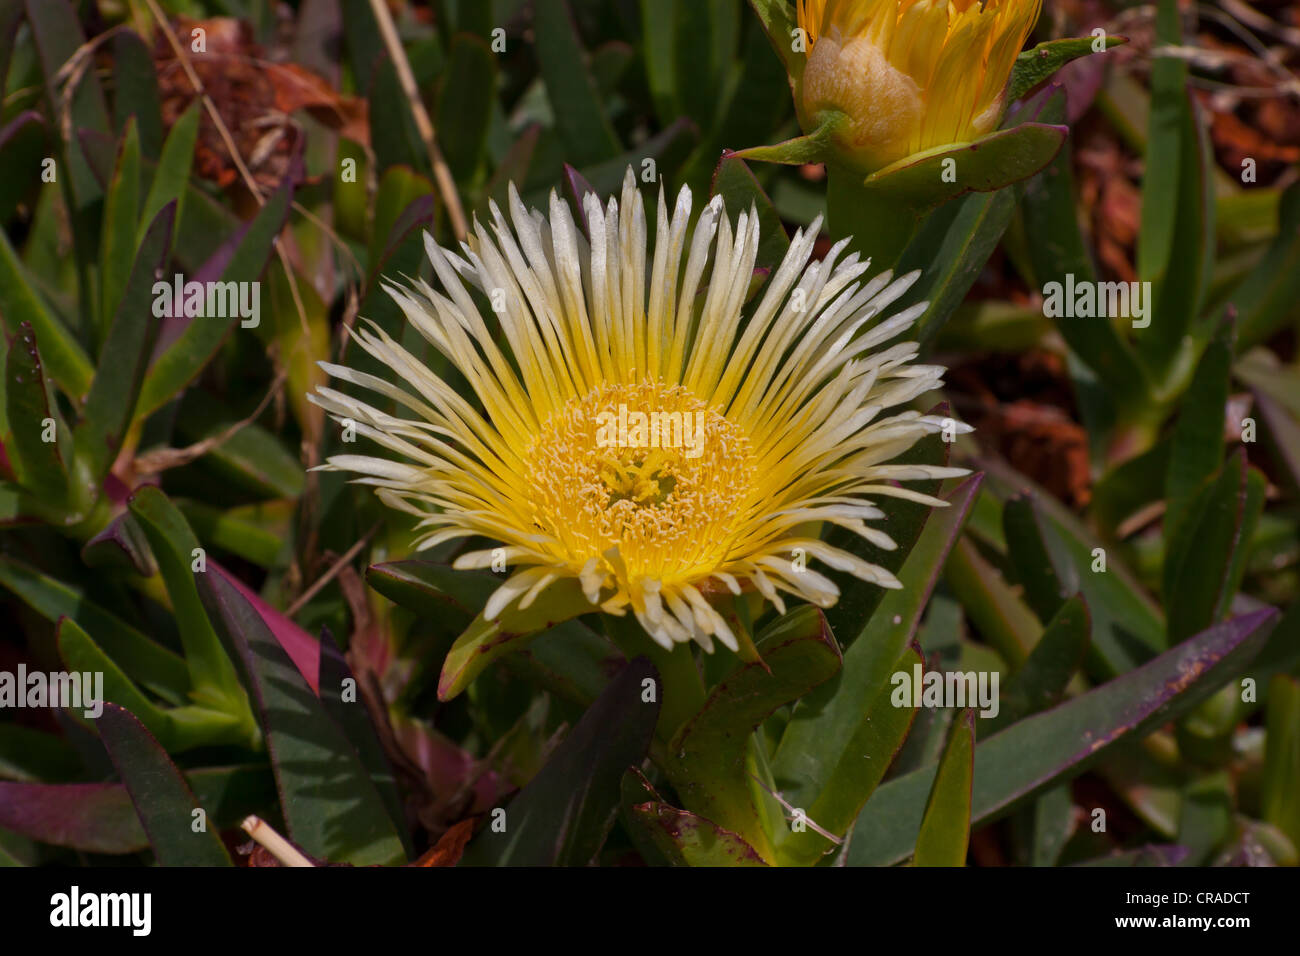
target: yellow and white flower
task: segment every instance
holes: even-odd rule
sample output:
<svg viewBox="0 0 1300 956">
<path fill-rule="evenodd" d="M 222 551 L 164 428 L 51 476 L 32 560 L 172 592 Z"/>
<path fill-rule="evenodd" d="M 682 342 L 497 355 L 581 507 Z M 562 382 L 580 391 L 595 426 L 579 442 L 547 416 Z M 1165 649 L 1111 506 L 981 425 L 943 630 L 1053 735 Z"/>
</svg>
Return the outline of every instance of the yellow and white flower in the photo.
<svg viewBox="0 0 1300 956">
<path fill-rule="evenodd" d="M 797 23 L 806 34 L 807 58 L 795 99 L 807 129 L 818 113 L 833 109 L 847 115 L 847 127 L 836 138 L 844 159 L 863 172 L 872 172 L 913 154 L 946 145 L 973 141 L 997 128 L 1003 107 L 1003 92 L 1016 58 L 1039 16 L 1040 0 L 797 0 Z"/>
<path fill-rule="evenodd" d="M 918 345 L 898 339 L 925 309 L 921 303 L 889 316 L 885 310 L 913 285 L 919 275 L 866 277 L 870 266 L 837 242 L 822 262 L 811 261 L 820 221 L 796 235 L 753 307 L 746 309 L 761 235 L 753 209 L 731 222 L 719 197 L 710 202 L 690 229 L 691 192 L 683 188 L 671 210 L 660 195 L 652 254 L 643 202 L 629 168 L 620 200 L 585 199 L 589 241 L 553 192 L 548 216 L 527 210 L 511 187 L 508 218 L 493 204 L 490 227 L 478 223 L 459 254 L 425 239 L 437 284 L 385 285 L 411 324 L 462 373 L 475 395 L 465 398 L 374 324 L 352 333 L 358 344 L 395 374 L 395 382 L 327 363 L 330 375 L 394 401 L 410 415 L 397 418 L 335 389 L 322 387 L 312 400 L 397 457 L 333 456 L 323 468 L 357 473 L 387 504 L 418 516 L 423 547 L 470 536 L 496 541 L 514 570 L 484 608 L 489 621 L 511 606 L 526 607 L 555 582 L 576 578 L 594 609 L 635 618 L 664 647 L 693 640 L 711 652 L 714 638 L 735 651 L 737 639 L 714 603 L 723 595 L 756 591 L 783 611 L 783 593 L 826 607 L 840 596 L 834 581 L 804 563 L 807 557 L 881 587 L 901 587 L 891 572 L 816 537 L 821 522 L 848 528 L 881 550 L 896 546 L 874 523 L 885 516 L 873 501 L 882 495 L 943 504 L 896 482 L 964 475 L 959 469 L 889 463 L 944 422 L 900 407 L 941 384 L 942 367 L 917 364 Z M 460 554 L 456 568 L 490 567 L 493 548 Z M 693 432 L 679 435 L 676 414 Z"/>
</svg>

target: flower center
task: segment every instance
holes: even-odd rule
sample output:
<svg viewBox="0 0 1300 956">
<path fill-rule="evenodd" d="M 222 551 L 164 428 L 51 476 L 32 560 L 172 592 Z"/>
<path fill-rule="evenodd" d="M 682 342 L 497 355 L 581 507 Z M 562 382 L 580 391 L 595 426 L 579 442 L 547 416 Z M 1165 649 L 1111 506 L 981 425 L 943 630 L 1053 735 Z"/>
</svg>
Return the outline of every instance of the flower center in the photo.
<svg viewBox="0 0 1300 956">
<path fill-rule="evenodd" d="M 684 388 L 653 380 L 633 385 L 606 385 L 570 402 L 544 425 L 528 452 L 532 517 L 537 529 L 558 543 L 562 558 L 576 569 L 617 546 L 624 568 L 612 568 L 632 580 L 647 576 L 667 583 L 713 570 L 724 558 L 740 511 L 751 491 L 755 469 L 749 440 L 737 426 L 711 409 Z"/>
</svg>

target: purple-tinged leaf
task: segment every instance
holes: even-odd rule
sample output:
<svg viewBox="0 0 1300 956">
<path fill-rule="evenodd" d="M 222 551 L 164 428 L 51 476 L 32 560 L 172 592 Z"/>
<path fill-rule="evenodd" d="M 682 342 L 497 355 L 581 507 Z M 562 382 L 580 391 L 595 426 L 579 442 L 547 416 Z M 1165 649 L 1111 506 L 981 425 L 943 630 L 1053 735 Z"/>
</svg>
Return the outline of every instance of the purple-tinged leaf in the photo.
<svg viewBox="0 0 1300 956">
<path fill-rule="evenodd" d="M 127 791 L 160 866 L 231 866 L 230 858 L 215 829 L 209 826 L 206 809 L 201 808 L 189 786 L 160 744 L 130 712 L 117 704 L 107 703 L 97 723 L 100 736 Z M 201 817 L 196 817 L 195 810 L 203 810 Z"/>
<path fill-rule="evenodd" d="M 82 560 L 90 567 L 126 570 L 144 577 L 151 577 L 157 570 L 146 539 L 131 514 L 124 512 L 111 520 L 103 529 L 88 540 L 81 550 Z"/>
<path fill-rule="evenodd" d="M 405 863 L 404 848 L 379 793 L 340 727 L 330 718 L 318 696 L 272 632 L 269 623 L 231 578 L 209 566 L 209 572 L 196 576 L 200 596 L 211 620 L 234 657 L 241 662 L 247 684 L 256 703 L 271 758 L 289 838 L 314 858 L 357 865 Z"/>
<path fill-rule="evenodd" d="M 267 603 L 233 575 L 214 562 L 209 562 L 209 569 L 217 573 L 250 604 L 311 688 L 314 693 L 319 693 L 320 655 L 320 642 L 282 613 Z"/>
<path fill-rule="evenodd" d="M 1080 774 L 1121 740 L 1138 737 L 1190 710 L 1236 674 L 1260 651 L 1279 614 L 1270 609 L 1236 617 L 1195 636 L 1138 668 L 1060 706 L 1024 720 L 982 742 L 976 747 L 972 813 L 973 827 L 999 817 L 1050 786 Z M 848 858 L 851 865 L 888 865 L 905 860 L 912 850 L 936 767 L 932 764 L 897 778 L 880 787 L 857 819 Z"/>
<path fill-rule="evenodd" d="M 147 847 L 148 841 L 124 787 L 119 784 L 103 783 L 51 784 L 0 782 L 0 826 L 41 842 L 97 853 L 122 854 L 135 852 Z"/>
<path fill-rule="evenodd" d="M 150 844 L 125 787 L 119 783 L 73 783 L 53 784 L 0 781 L 0 827 L 44 843 L 95 853 L 126 854 L 146 849 Z M 274 782 L 263 764 L 191 770 L 185 773 L 186 783 L 209 813 L 209 823 L 221 828 L 233 826 L 250 813 L 271 814 L 275 798 Z"/>
</svg>

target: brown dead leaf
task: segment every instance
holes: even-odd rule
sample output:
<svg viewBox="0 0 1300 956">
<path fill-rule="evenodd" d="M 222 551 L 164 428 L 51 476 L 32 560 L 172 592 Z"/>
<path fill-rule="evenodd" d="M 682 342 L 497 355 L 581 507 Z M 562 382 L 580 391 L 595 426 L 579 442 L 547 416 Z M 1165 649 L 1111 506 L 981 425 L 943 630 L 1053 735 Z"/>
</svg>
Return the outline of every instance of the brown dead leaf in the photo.
<svg viewBox="0 0 1300 956">
<path fill-rule="evenodd" d="M 452 867 L 459 861 L 469 840 L 473 834 L 475 821 L 467 818 L 455 824 L 445 832 L 434 846 L 411 865 L 418 867 Z"/>
<path fill-rule="evenodd" d="M 1202 92 L 1197 98 L 1210 117 L 1210 133 L 1218 163 L 1234 178 L 1239 177 L 1245 160 L 1253 159 L 1258 165 L 1255 181 L 1261 185 L 1271 184 L 1300 159 L 1300 97 L 1296 93 L 1295 54 L 1280 47 L 1273 49 L 1274 62 L 1265 62 L 1256 52 L 1239 43 L 1235 37 L 1230 40 L 1203 30 L 1197 40 L 1201 47 L 1226 57 L 1229 64 L 1222 77 L 1222 87 L 1212 95 Z M 1292 61 L 1290 71 L 1286 68 L 1288 59 Z"/>
<path fill-rule="evenodd" d="M 303 109 L 318 120 L 344 137 L 364 145 L 369 145 L 368 103 L 364 99 L 342 95 L 331 87 L 324 79 L 294 63 L 268 63 L 264 66 L 274 88 L 277 108 L 287 114 Z"/>
<path fill-rule="evenodd" d="M 1107 275 L 1123 281 L 1136 280 L 1135 259 L 1136 240 L 1141 218 L 1140 167 L 1128 153 L 1110 128 L 1100 123 L 1085 121 L 1078 133 L 1081 145 L 1076 156 L 1081 206 L 1086 210 L 1099 261 Z"/>
<path fill-rule="evenodd" d="M 305 144 L 303 128 L 292 115 L 302 109 L 344 136 L 368 146 L 368 115 L 365 101 L 338 93 L 322 78 L 297 65 L 273 62 L 252 37 L 250 25 L 230 17 L 193 20 L 181 17 L 171 24 L 187 60 L 229 131 L 236 149 L 261 191 L 272 191 L 295 172 Z M 164 34 L 160 30 L 153 51 L 164 123 L 169 129 L 198 96 L 187 70 Z M 238 166 L 212 117 L 204 109 L 195 150 L 195 172 L 225 189 L 242 185 Z M 192 50 L 196 30 L 203 30 L 204 50 Z"/>
<path fill-rule="evenodd" d="M 1075 419 L 1072 392 L 1063 361 L 1057 354 L 1038 349 L 1015 355 L 989 355 L 958 365 L 949 375 L 950 390 L 965 420 L 974 426 L 982 444 L 997 451 L 1012 466 L 1073 508 L 1083 508 L 1091 498 L 1091 478 L 1087 432 Z"/>
</svg>

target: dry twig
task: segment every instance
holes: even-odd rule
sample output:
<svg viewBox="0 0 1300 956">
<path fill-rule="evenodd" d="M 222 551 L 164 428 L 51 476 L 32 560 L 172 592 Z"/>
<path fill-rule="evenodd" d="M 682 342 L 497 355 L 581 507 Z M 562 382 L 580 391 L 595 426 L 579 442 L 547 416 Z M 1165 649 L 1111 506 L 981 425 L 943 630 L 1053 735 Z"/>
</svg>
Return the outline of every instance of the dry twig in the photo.
<svg viewBox="0 0 1300 956">
<path fill-rule="evenodd" d="M 405 94 L 409 100 L 414 118 L 429 155 L 438 189 L 443 198 L 454 233 L 459 242 L 467 237 L 467 221 L 450 171 L 437 144 L 434 127 L 421 98 L 408 60 L 403 49 L 390 13 L 384 0 L 371 0 L 371 6 L 387 50 Z"/>
</svg>

